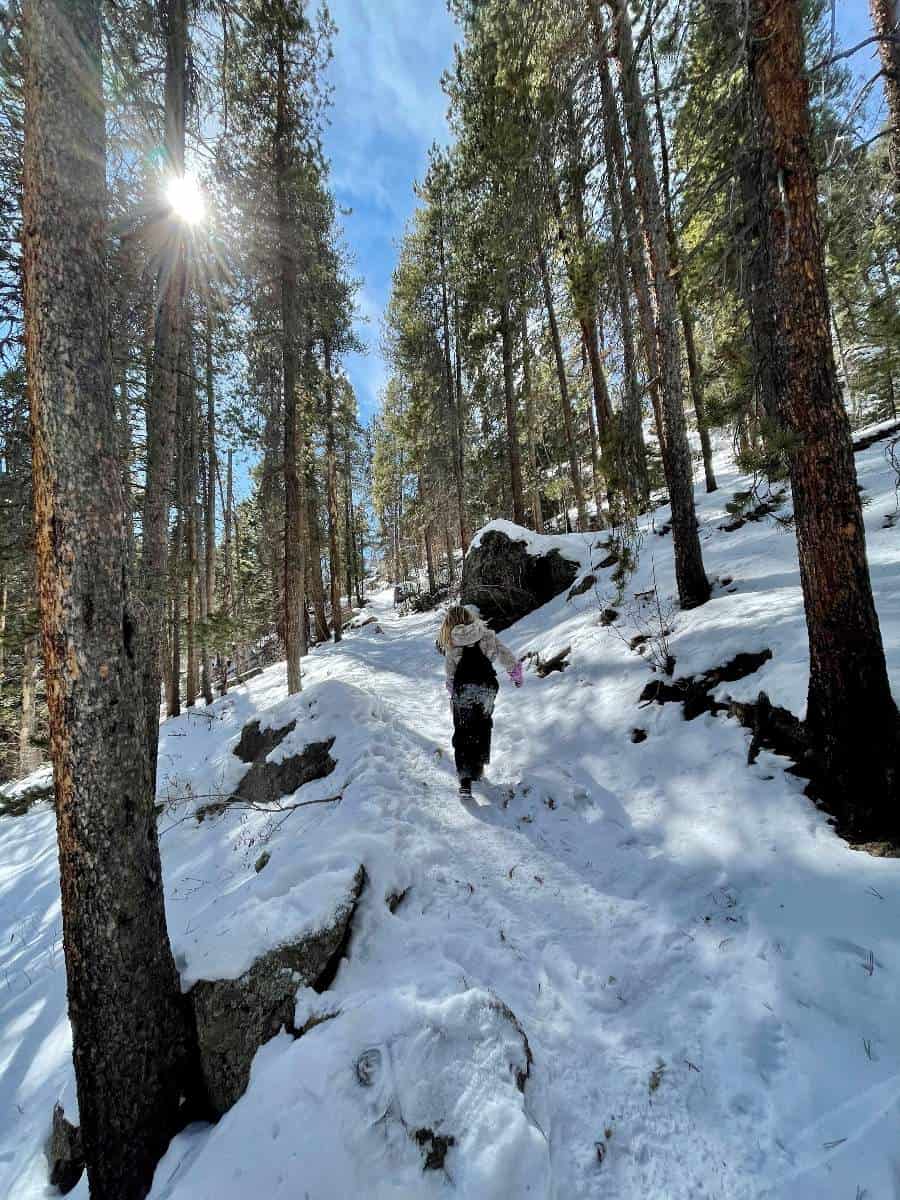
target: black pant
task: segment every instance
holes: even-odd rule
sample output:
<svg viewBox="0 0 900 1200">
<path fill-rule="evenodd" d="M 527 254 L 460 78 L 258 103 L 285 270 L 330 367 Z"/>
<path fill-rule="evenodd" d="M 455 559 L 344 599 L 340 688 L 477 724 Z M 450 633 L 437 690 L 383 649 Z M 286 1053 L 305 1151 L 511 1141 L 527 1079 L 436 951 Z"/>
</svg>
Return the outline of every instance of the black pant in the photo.
<svg viewBox="0 0 900 1200">
<path fill-rule="evenodd" d="M 453 743 L 456 769 L 460 779 L 479 780 L 482 776 L 485 765 L 489 763 L 493 722 L 492 713 L 498 688 L 497 678 L 489 659 L 476 647 L 466 647 L 455 675 L 452 702 L 454 726 Z"/>
</svg>

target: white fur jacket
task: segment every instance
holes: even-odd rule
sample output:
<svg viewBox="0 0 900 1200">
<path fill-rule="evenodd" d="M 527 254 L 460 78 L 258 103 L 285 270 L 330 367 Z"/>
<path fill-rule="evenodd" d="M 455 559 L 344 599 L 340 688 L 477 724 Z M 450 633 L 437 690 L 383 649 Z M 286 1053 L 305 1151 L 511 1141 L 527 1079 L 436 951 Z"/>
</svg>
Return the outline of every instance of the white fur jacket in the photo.
<svg viewBox="0 0 900 1200">
<path fill-rule="evenodd" d="M 477 620 L 470 624 L 458 625 L 453 628 L 450 635 L 450 643 L 445 654 L 445 670 L 447 682 L 452 685 L 464 648 L 477 645 L 491 663 L 497 660 L 509 673 L 515 669 L 518 661 L 515 655 L 499 640 L 494 632 L 482 620 Z"/>
</svg>

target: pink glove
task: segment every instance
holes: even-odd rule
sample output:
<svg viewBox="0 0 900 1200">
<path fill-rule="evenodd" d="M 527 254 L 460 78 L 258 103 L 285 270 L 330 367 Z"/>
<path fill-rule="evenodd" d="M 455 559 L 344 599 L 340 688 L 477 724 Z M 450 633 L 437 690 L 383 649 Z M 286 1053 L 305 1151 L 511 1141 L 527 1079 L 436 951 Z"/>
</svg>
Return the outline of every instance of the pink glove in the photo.
<svg viewBox="0 0 900 1200">
<path fill-rule="evenodd" d="M 523 682 L 523 667 L 521 662 L 517 662 L 514 668 L 509 672 L 509 676 L 515 687 L 518 688 L 522 686 Z"/>
</svg>

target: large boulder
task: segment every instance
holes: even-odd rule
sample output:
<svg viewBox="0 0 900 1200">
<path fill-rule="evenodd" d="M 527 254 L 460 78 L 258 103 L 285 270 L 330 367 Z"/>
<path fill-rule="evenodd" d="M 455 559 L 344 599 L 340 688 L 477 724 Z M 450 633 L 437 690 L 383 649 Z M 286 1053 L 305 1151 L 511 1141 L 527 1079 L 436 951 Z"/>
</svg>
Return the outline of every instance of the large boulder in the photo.
<svg viewBox="0 0 900 1200">
<path fill-rule="evenodd" d="M 496 631 L 503 630 L 571 587 L 579 573 L 579 564 L 563 555 L 558 547 L 542 548 L 542 537 L 505 522 L 504 529 L 489 527 L 476 538 L 466 555 L 462 586 L 462 601 L 477 606 L 485 621 Z"/>
<path fill-rule="evenodd" d="M 313 930 L 258 957 L 250 968 L 236 979 L 199 980 L 189 992 L 196 1023 L 202 1072 L 210 1106 L 217 1115 L 222 1115 L 243 1095 L 249 1081 L 251 1064 L 258 1049 L 284 1028 L 293 1032 L 296 993 L 303 986 L 322 991 L 329 987 L 348 943 L 353 917 L 366 877 L 361 865 L 353 877 L 345 897 Z"/>
</svg>

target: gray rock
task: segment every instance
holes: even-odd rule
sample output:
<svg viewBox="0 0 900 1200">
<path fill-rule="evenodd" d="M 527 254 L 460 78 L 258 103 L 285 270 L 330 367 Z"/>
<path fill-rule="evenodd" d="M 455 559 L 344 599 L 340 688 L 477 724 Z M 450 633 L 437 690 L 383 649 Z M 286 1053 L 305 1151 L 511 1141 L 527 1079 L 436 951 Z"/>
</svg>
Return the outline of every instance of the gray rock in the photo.
<svg viewBox="0 0 900 1200">
<path fill-rule="evenodd" d="M 45 1151 L 49 1166 L 49 1180 L 51 1185 L 58 1188 L 62 1195 L 70 1192 L 78 1183 L 84 1170 L 85 1165 L 80 1128 L 71 1124 L 66 1118 L 62 1106 L 57 1103 L 54 1107 L 50 1134 L 45 1145 Z"/>
<path fill-rule="evenodd" d="M 476 605 L 485 621 L 496 631 L 503 630 L 566 590 L 571 586 L 579 573 L 578 564 L 563 557 L 556 548 L 543 555 L 530 554 L 525 541 L 513 540 L 500 530 L 489 530 L 466 556 L 463 575 L 462 596 L 463 603 Z"/>
<path fill-rule="evenodd" d="M 349 939 L 353 917 L 365 880 L 364 868 L 359 866 L 346 897 L 321 929 L 299 940 L 279 946 L 258 958 L 247 972 L 236 980 L 200 981 L 188 993 L 195 1017 L 202 1074 L 211 1108 L 220 1117 L 242 1096 L 248 1085 L 252 1060 L 258 1048 L 277 1034 L 282 1027 L 295 1033 L 293 1024 L 296 992 L 303 985 L 322 992 L 331 984 Z"/>
</svg>

